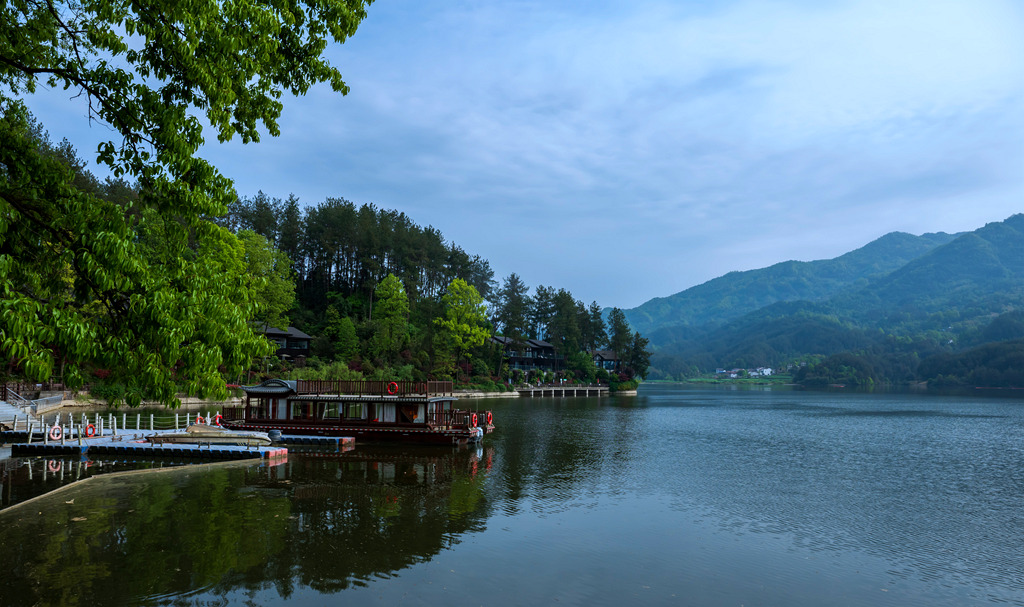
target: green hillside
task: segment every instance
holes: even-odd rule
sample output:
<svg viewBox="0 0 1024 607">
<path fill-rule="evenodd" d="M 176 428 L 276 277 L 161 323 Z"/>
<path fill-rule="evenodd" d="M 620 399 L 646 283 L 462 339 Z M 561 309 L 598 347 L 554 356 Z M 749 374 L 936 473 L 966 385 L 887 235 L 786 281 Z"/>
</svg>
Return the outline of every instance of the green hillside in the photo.
<svg viewBox="0 0 1024 607">
<path fill-rule="evenodd" d="M 1007 370 L 1006 360 L 1016 360 L 1024 351 L 1024 215 L 1016 215 L 966 234 L 917 237 L 893 233 L 849 254 L 824 262 L 778 264 L 762 270 L 730 274 L 700 286 L 705 297 L 714 282 L 719 294 L 743 293 L 745 302 L 770 300 L 781 292 L 780 287 L 763 285 L 783 275 L 782 267 L 819 278 L 833 295 L 794 301 L 779 300 L 730 318 L 711 311 L 735 308 L 719 301 L 701 314 L 682 315 L 647 330 L 657 350 L 652 357 L 652 377 L 684 377 L 712 371 L 717 367 L 780 367 L 805 360 L 815 363 L 801 369 L 798 380 L 808 384 L 870 385 L 875 382 L 931 381 L 942 384 L 968 383 L 982 379 L 999 386 L 1019 376 Z M 883 273 L 880 261 L 872 257 L 887 250 L 907 261 Z M 698 299 L 695 288 L 672 297 L 693 306 Z"/>
<path fill-rule="evenodd" d="M 869 280 L 884 276 L 934 249 L 954 239 L 956 235 L 941 233 L 918 236 L 894 231 L 861 248 L 833 259 L 807 262 L 793 261 L 783 262 L 761 269 L 730 273 L 671 296 L 653 299 L 636 308 L 625 311 L 628 320 L 634 328 L 646 334 L 673 326 L 719 325 L 774 303 L 782 301 L 824 301 L 845 290 L 865 285 Z"/>
<path fill-rule="evenodd" d="M 992 315 L 1020 307 L 1024 297 L 1024 215 L 1018 214 L 1002 222 L 991 223 L 973 232 L 964 234 L 944 245 L 936 248 L 855 292 L 835 298 L 833 302 L 838 310 L 862 324 L 905 333 L 929 330 L 966 330 L 990 319 Z"/>
</svg>

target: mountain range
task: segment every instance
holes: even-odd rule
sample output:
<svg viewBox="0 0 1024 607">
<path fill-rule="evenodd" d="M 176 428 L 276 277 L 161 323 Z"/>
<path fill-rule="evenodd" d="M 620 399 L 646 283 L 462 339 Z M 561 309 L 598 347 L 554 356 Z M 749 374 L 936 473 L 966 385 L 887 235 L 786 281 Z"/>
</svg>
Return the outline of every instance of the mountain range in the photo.
<svg viewBox="0 0 1024 607">
<path fill-rule="evenodd" d="M 1013 327 L 1020 310 L 1024 310 L 1024 214 L 1017 214 L 1003 221 L 991 223 L 972 232 L 913 235 L 896 231 L 834 259 L 807 262 L 787 261 L 761 269 L 731 273 L 667 297 L 657 298 L 624 312 L 631 325 L 649 338 L 654 349 L 651 377 L 674 378 L 712 371 L 717 367 L 783 366 L 803 360 L 816 360 L 842 354 L 869 358 L 876 380 L 915 380 L 920 361 L 931 356 L 953 356 L 965 349 L 1014 338 L 1014 331 L 1002 332 L 999 327 Z"/>
</svg>

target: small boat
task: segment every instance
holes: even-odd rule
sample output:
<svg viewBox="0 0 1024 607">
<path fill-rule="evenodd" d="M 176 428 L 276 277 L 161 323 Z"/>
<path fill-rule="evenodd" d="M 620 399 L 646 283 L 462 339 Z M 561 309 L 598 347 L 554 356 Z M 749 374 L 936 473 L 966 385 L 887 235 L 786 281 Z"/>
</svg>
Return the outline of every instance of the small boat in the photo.
<svg viewBox="0 0 1024 607">
<path fill-rule="evenodd" d="M 427 444 L 456 445 L 478 442 L 495 428 L 491 411 L 475 411 L 456 408 L 452 381 L 398 381 L 290 380 L 271 379 L 254 386 L 241 386 L 246 395 L 243 407 L 224 409 L 223 416 L 225 426 L 240 431 L 265 431 L 278 430 L 289 435 L 354 437 L 357 442 L 397 442 Z"/>
<path fill-rule="evenodd" d="M 238 431 L 215 425 L 199 424 L 191 424 L 182 432 L 176 432 L 155 434 L 147 437 L 148 441 L 155 444 L 171 443 L 232 445 L 249 446 L 269 446 L 272 441 L 267 433 L 255 431 Z"/>
</svg>

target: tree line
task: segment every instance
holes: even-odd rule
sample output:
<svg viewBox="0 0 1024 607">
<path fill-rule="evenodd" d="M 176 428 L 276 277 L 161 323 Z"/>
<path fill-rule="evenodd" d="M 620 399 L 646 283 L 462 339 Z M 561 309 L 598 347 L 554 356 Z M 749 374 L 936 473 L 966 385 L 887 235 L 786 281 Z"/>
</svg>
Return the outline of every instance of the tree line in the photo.
<svg viewBox="0 0 1024 607">
<path fill-rule="evenodd" d="M 577 379 L 594 381 L 609 376 L 594 365 L 590 352 L 606 348 L 617 351 L 622 362 L 613 380 L 645 376 L 649 365 L 648 341 L 630 328 L 621 310 L 612 309 L 608 326 L 597 301 L 587 306 L 566 290 L 542 285 L 532 291 L 515 272 L 498 285 L 487 260 L 467 253 L 432 227 L 422 227 L 400 212 L 334 198 L 303 208 L 295 197 L 275 198 L 262 193 L 236 200 L 217 222 L 242 236 L 252 234 L 276 250 L 294 283 L 294 300 L 287 311 L 282 303 L 265 302 L 267 323 L 290 324 L 315 337 L 307 365 L 327 367 L 337 374 L 340 362 L 354 371 L 376 377 L 393 376 L 403 379 L 442 377 L 485 383 L 509 380 L 514 375 L 502 366 L 500 351 L 486 338 L 497 334 L 511 339 L 515 348 L 525 348 L 527 339 L 545 339 L 566 360 L 563 373 Z M 298 374 L 316 373 L 306 368 Z"/>
</svg>

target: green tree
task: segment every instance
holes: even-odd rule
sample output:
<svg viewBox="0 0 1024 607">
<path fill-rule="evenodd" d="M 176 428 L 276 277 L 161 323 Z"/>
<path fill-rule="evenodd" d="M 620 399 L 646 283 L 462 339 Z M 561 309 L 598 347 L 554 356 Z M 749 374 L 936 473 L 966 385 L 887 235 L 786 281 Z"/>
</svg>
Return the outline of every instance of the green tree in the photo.
<svg viewBox="0 0 1024 607">
<path fill-rule="evenodd" d="M 529 288 L 516 273 L 512 273 L 505 280 L 497 295 L 497 310 L 496 319 L 501 328 L 502 334 L 517 344 L 524 342 L 528 334 Z"/>
<path fill-rule="evenodd" d="M 231 233 L 208 222 L 193 231 L 179 221 L 167 220 L 153 208 L 128 216 L 121 207 L 75 188 L 73 174 L 31 136 L 26 112 L 17 104 L 9 104 L 0 120 L 0 239 L 0 340 L 0 349 L 13 363 L 17 374 L 41 381 L 49 377 L 58 362 L 65 370 L 64 382 L 73 386 L 82 381 L 81 362 L 109 369 L 112 383 L 123 383 L 127 388 L 123 399 L 135 406 L 145 397 L 176 405 L 176 381 L 192 394 L 213 395 L 226 393 L 219 366 L 232 376 L 242 372 L 254 357 L 266 354 L 270 345 L 248 325 L 258 308 L 247 278 L 241 244 Z"/>
<path fill-rule="evenodd" d="M 236 236 L 242 246 L 247 275 L 252 281 L 253 298 L 259 310 L 254 319 L 259 323 L 270 326 L 287 328 L 289 322 L 287 312 L 294 306 L 295 292 L 291 269 L 291 263 L 286 255 L 277 249 L 264 237 L 250 230 L 241 230 Z"/>
<path fill-rule="evenodd" d="M 545 332 L 547 341 L 551 343 L 561 355 L 566 356 L 579 351 L 582 338 L 582 334 L 579 324 L 581 303 L 576 301 L 570 292 L 564 289 L 559 289 L 552 299 L 553 313 L 548 322 Z"/>
<path fill-rule="evenodd" d="M 408 299 L 404 286 L 396 276 L 389 274 L 375 289 L 375 300 L 373 306 L 373 323 L 377 330 L 374 336 L 374 354 L 383 359 L 390 364 L 397 360 L 397 355 L 406 340 L 408 329 L 409 306 Z"/>
<path fill-rule="evenodd" d="M 351 360 L 358 352 L 359 343 L 353 321 L 348 317 L 343 317 L 335 330 L 336 348 L 336 352 L 337 356 L 346 361 Z"/>
<path fill-rule="evenodd" d="M 444 309 L 444 317 L 435 321 L 446 349 L 454 354 L 456 363 L 462 359 L 470 349 L 481 346 L 490 334 L 486 326 L 487 320 L 486 309 L 483 299 L 475 288 L 462 279 L 455 279 L 450 283 L 446 292 L 442 298 Z"/>
<path fill-rule="evenodd" d="M 613 308 L 609 315 L 609 346 L 611 350 L 615 352 L 620 364 L 624 363 L 628 360 L 633 342 L 633 336 L 628 323 L 622 310 L 618 308 Z"/>
<path fill-rule="evenodd" d="M 528 337 L 533 338 L 540 338 L 548 326 L 554 314 L 554 299 L 556 292 L 554 288 L 542 285 L 536 287 L 534 296 L 530 299 L 530 307 L 528 316 L 530 323 L 530 331 Z"/>
<path fill-rule="evenodd" d="M 650 354 L 647 349 L 650 341 L 646 338 L 642 337 L 639 332 L 635 332 L 630 346 L 628 363 L 632 376 L 646 379 L 650 365 Z"/>
<path fill-rule="evenodd" d="M 607 331 L 600 306 L 594 300 L 586 311 L 586 315 L 581 318 L 581 325 L 586 328 L 584 335 L 584 347 L 588 350 L 598 350 L 604 347 L 608 340 Z"/>
<path fill-rule="evenodd" d="M 314 84 L 325 81 L 342 94 L 348 90 L 339 73 L 323 56 L 329 40 L 340 43 L 352 35 L 365 15 L 365 0 L 297 0 L 285 3 L 258 0 L 248 3 L 154 1 L 148 4 L 14 0 L 0 10 L 0 89 L 0 112 L 0 352 L 21 375 L 40 380 L 50 377 L 56 359 L 102 365 L 130 383 L 127 402 L 137 405 L 144 395 L 174 405 L 176 378 L 193 394 L 225 396 L 226 391 L 217 367 L 224 366 L 232 375 L 266 350 L 265 341 L 248 326 L 257 309 L 237 255 L 215 252 L 238 250 L 235 237 L 209 219 L 223 215 L 235 195 L 230 181 L 195 153 L 204 142 L 202 116 L 221 142 L 238 135 L 244 143 L 260 140 L 260 125 L 276 137 L 283 93 L 301 94 Z M 139 182 L 131 213 L 76 186 L 74 173 L 40 147 L 19 96 L 33 93 L 41 80 L 52 89 L 73 89 L 87 101 L 88 118 L 109 126 L 116 139 L 100 144 L 98 160 L 110 167 L 116 179 L 126 176 Z M 137 242 L 138 210 L 154 209 L 162 220 L 163 244 L 152 257 Z M 82 378 L 73 371 L 63 380 L 72 385 Z"/>
</svg>

